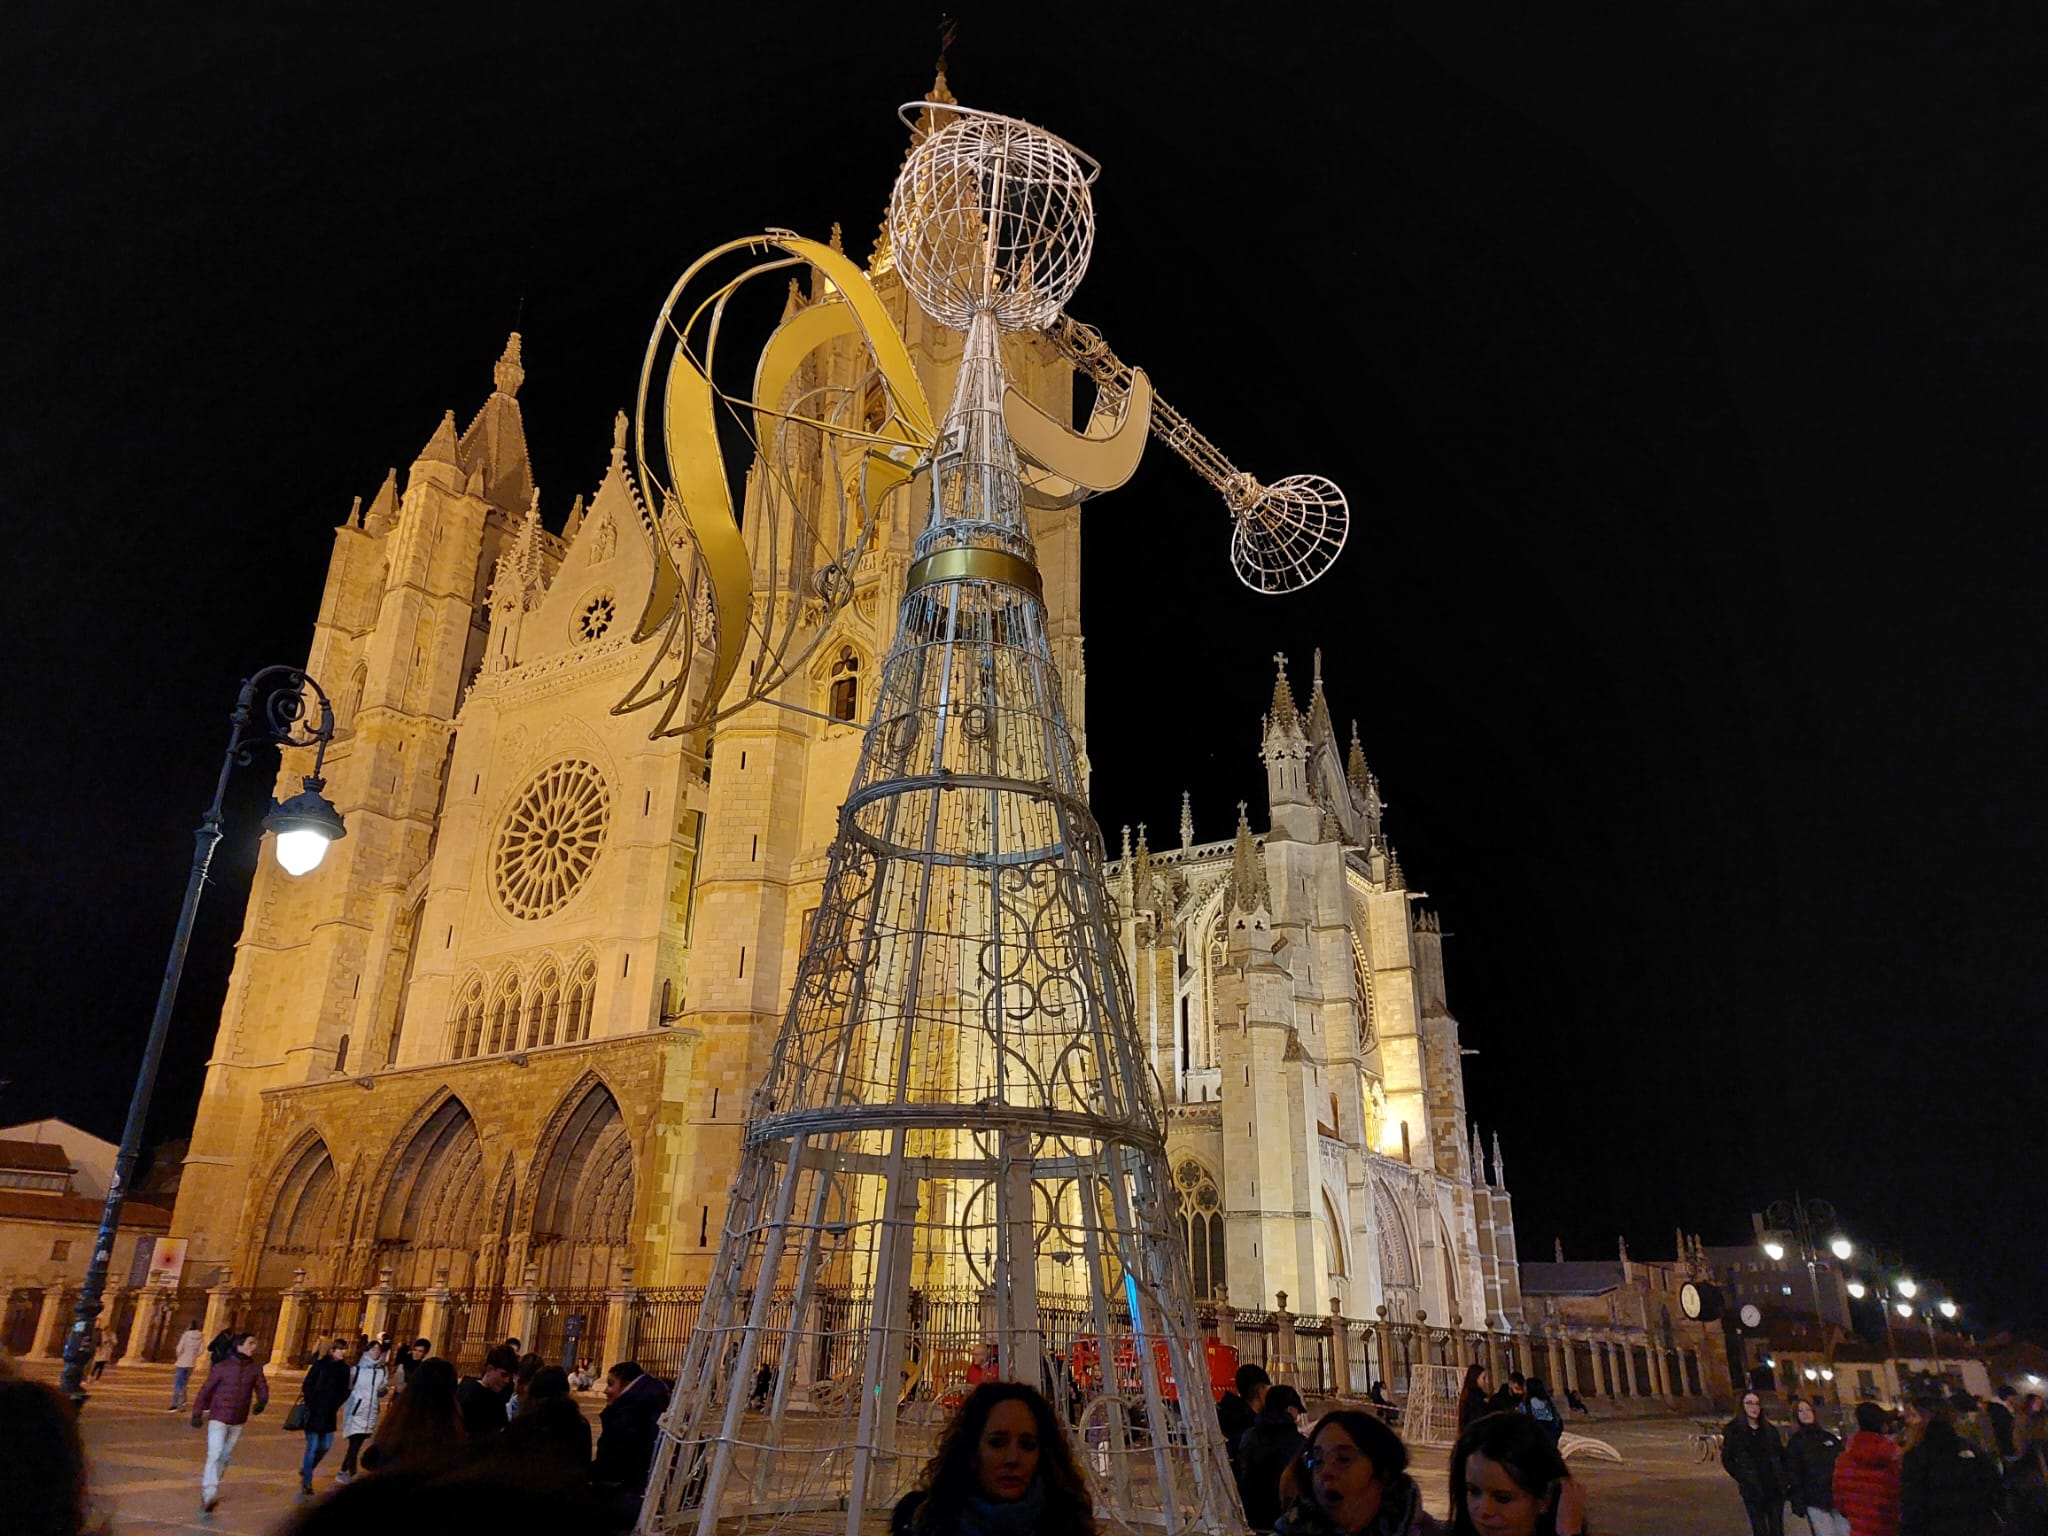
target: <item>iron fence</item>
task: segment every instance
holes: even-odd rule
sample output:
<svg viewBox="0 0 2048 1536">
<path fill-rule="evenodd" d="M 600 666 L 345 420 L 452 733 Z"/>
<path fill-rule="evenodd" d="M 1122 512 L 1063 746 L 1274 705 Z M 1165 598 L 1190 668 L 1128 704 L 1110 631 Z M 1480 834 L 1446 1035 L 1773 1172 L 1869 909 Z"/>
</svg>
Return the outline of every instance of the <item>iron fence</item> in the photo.
<svg viewBox="0 0 2048 1536">
<path fill-rule="evenodd" d="M 540 1356 L 545 1364 L 572 1369 L 578 1360 L 589 1359 L 602 1371 L 611 1363 L 605 1356 L 610 1294 L 601 1288 L 550 1290 L 542 1294 L 536 1324 L 536 1338 L 525 1342 L 526 1347 Z"/>
</svg>

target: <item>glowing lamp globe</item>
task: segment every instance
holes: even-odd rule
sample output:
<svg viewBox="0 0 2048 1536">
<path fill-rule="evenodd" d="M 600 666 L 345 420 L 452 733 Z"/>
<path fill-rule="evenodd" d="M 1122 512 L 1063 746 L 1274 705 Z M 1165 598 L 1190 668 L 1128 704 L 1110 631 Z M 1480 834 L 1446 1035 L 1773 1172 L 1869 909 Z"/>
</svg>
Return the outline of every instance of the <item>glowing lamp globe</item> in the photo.
<svg viewBox="0 0 2048 1536">
<path fill-rule="evenodd" d="M 1895 1312 L 1902 1318 L 1910 1318 L 1913 1314 L 1913 1309 L 1911 1305 L 1903 1300 L 1895 1304 Z"/>
<path fill-rule="evenodd" d="M 1830 1245 L 1831 1250 L 1837 1259 L 1847 1261 L 1853 1254 L 1853 1245 L 1846 1237 L 1838 1235 L 1831 1240 Z"/>
<path fill-rule="evenodd" d="M 1939 1303 L 1938 1310 L 1945 1319 L 1953 1319 L 1957 1314 L 1958 1308 L 1952 1300 L 1944 1300 Z"/>
<path fill-rule="evenodd" d="M 330 844 L 346 836 L 344 821 L 331 803 L 320 793 L 321 781 L 309 778 L 303 791 L 285 801 L 274 803 L 263 824 L 265 830 L 275 834 L 278 863 L 291 875 L 300 876 L 311 872 L 321 863 Z"/>
<path fill-rule="evenodd" d="M 1900 1295 L 1910 1298 L 1916 1296 L 1918 1287 L 1915 1282 L 1909 1277 L 1901 1277 L 1898 1281 L 1896 1287 Z"/>
<path fill-rule="evenodd" d="M 1785 1252 L 1783 1245 L 1775 1240 L 1766 1240 L 1762 1246 L 1765 1253 L 1773 1261 L 1780 1261 L 1784 1258 Z"/>
<path fill-rule="evenodd" d="M 1867 1294 L 1867 1288 L 1862 1281 L 1849 1281 L 1846 1286 L 1847 1292 L 1852 1299 L 1862 1300 Z"/>
</svg>

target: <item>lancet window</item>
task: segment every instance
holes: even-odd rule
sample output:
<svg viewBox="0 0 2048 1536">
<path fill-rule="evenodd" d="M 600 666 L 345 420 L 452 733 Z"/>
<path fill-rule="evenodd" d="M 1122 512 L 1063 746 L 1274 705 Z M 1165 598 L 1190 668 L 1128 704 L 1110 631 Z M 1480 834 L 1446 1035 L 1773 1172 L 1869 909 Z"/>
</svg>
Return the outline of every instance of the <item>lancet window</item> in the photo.
<svg viewBox="0 0 2048 1536">
<path fill-rule="evenodd" d="M 525 1003 L 527 1049 L 555 1045 L 561 1020 L 562 992 L 560 973 L 550 960 L 543 965 Z"/>
<path fill-rule="evenodd" d="M 594 957 L 586 954 L 577 965 L 567 991 L 564 1012 L 563 1043 L 575 1043 L 588 1038 L 591 1032 L 596 974 L 596 962 Z"/>
<path fill-rule="evenodd" d="M 450 1055 L 457 1060 L 476 1055 L 480 1047 L 484 1016 L 484 986 L 480 976 L 472 976 L 459 995 L 450 1029 Z"/>
<path fill-rule="evenodd" d="M 842 647 L 831 671 L 828 694 L 828 712 L 835 721 L 853 722 L 858 716 L 858 691 L 860 662 L 857 654 L 849 647 Z"/>
<path fill-rule="evenodd" d="M 1177 1219 L 1188 1255 L 1195 1299 L 1208 1300 L 1227 1284 L 1225 1265 L 1225 1237 L 1220 1192 L 1211 1173 L 1193 1158 L 1185 1158 L 1175 1168 L 1174 1181 L 1179 1200 Z"/>
<path fill-rule="evenodd" d="M 520 979 L 516 970 L 507 970 L 498 982 L 490 1007 L 486 1050 L 488 1054 L 497 1054 L 503 1051 L 517 1049 L 522 1007 Z"/>
</svg>

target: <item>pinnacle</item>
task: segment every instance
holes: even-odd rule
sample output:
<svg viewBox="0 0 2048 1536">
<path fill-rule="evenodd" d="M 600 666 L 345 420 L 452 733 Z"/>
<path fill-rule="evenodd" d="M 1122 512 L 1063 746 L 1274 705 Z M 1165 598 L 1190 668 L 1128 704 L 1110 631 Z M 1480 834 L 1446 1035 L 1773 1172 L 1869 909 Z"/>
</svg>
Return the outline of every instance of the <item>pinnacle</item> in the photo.
<svg viewBox="0 0 2048 1536">
<path fill-rule="evenodd" d="M 622 410 L 615 415 L 610 463 L 610 468 L 613 473 L 624 474 L 626 467 L 626 447 L 629 425 L 626 413 Z"/>
<path fill-rule="evenodd" d="M 1248 912 L 1267 905 L 1268 895 L 1263 862 L 1260 858 L 1249 823 L 1247 803 L 1240 801 L 1233 861 L 1233 904 L 1235 908 Z"/>
<path fill-rule="evenodd" d="M 1388 853 L 1387 875 L 1386 888 L 1390 891 L 1403 891 L 1407 889 L 1404 872 L 1397 852 L 1393 851 L 1390 846 Z"/>
<path fill-rule="evenodd" d="M 1287 659 L 1284 653 L 1277 653 L 1274 658 L 1277 665 L 1277 673 L 1270 719 L 1273 727 L 1284 730 L 1299 727 L 1299 715 L 1291 692 L 1286 669 Z"/>
<path fill-rule="evenodd" d="M 1193 845 L 1194 829 L 1191 807 L 1191 798 L 1189 792 L 1183 791 L 1179 829 L 1182 849 L 1187 850 Z"/>
<path fill-rule="evenodd" d="M 835 220 L 832 224 L 828 244 L 829 248 L 836 253 L 844 254 L 842 224 Z"/>
<path fill-rule="evenodd" d="M 1371 775 L 1361 744 L 1358 723 L 1354 719 L 1351 723 L 1351 737 L 1346 772 L 1347 782 L 1361 795 L 1366 795 L 1369 790 Z"/>
<path fill-rule="evenodd" d="M 448 409 L 440 423 L 419 455 L 420 460 L 457 465 L 459 460 L 457 432 L 454 409 Z"/>
<path fill-rule="evenodd" d="M 515 398 L 525 376 L 521 360 L 521 336 L 518 331 L 510 332 L 504 352 L 494 367 L 493 375 L 496 392 Z"/>
<path fill-rule="evenodd" d="M 945 61 L 943 57 L 938 62 L 933 84 L 925 95 L 925 100 L 942 104 L 957 105 L 956 100 L 949 89 Z"/>
</svg>

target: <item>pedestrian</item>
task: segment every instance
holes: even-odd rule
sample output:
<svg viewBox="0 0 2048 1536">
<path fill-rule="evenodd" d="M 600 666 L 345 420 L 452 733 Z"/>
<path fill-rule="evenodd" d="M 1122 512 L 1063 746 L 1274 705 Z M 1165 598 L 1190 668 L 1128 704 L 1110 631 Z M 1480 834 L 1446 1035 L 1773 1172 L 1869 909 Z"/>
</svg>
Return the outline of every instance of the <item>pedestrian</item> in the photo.
<svg viewBox="0 0 2048 1536">
<path fill-rule="evenodd" d="M 211 1368 L 192 1409 L 193 1428 L 206 1427 L 207 1453 L 202 1475 L 202 1512 L 211 1512 L 218 1506 L 221 1481 L 242 1431 L 252 1413 L 261 1413 L 268 1404 L 268 1387 L 261 1367 L 253 1358 L 258 1343 L 253 1333 L 234 1333 L 228 1354 Z"/>
<path fill-rule="evenodd" d="M 1232 1451 L 1253 1422 L 1262 1404 L 1264 1395 L 1270 1385 L 1270 1376 L 1263 1367 L 1252 1363 L 1239 1365 L 1234 1376 L 1234 1390 L 1226 1390 L 1217 1403 L 1217 1415 L 1226 1451 Z"/>
<path fill-rule="evenodd" d="M 1848 1524 L 1835 1510 L 1833 1492 L 1835 1465 L 1843 1447 L 1842 1439 L 1820 1423 L 1814 1403 L 1801 1398 L 1794 1403 L 1795 1427 L 1785 1446 L 1787 1489 L 1792 1510 L 1805 1516 L 1813 1536 L 1850 1536 Z"/>
<path fill-rule="evenodd" d="M 1374 1379 L 1369 1389 L 1368 1400 L 1380 1414 L 1382 1418 L 1391 1419 L 1396 1411 L 1396 1406 L 1387 1394 L 1383 1380 Z"/>
<path fill-rule="evenodd" d="M 1784 1507 L 1788 1493 L 1782 1440 L 1776 1426 L 1764 1415 L 1760 1393 L 1753 1389 L 1743 1392 L 1740 1412 L 1724 1427 L 1721 1464 L 1738 1486 L 1754 1536 L 1784 1536 Z"/>
<path fill-rule="evenodd" d="M 2004 1477 L 2006 1536 L 2048 1536 L 2048 1420 L 2038 1415 L 2015 1423 L 2015 1457 L 2006 1465 Z"/>
<path fill-rule="evenodd" d="M 916 1488 L 897 1503 L 891 1517 L 891 1536 L 1096 1536 L 1092 1498 L 1050 1402 L 1029 1384 L 997 1380 L 981 1383 L 966 1397 L 947 1426 Z"/>
<path fill-rule="evenodd" d="M 372 1341 L 365 1347 L 352 1372 L 341 1427 L 347 1446 L 342 1463 L 334 1477 L 337 1482 L 347 1483 L 356 1475 L 363 1446 L 375 1432 L 389 1388 L 389 1370 L 384 1359 L 384 1347 L 381 1341 Z"/>
<path fill-rule="evenodd" d="M 312 1474 L 330 1449 L 336 1432 L 339 1411 L 350 1395 L 350 1371 L 346 1361 L 347 1340 L 338 1338 L 333 1341 L 326 1354 L 312 1363 L 304 1378 L 300 1393 L 304 1411 L 303 1431 L 306 1445 L 300 1471 L 301 1495 L 312 1495 Z"/>
<path fill-rule="evenodd" d="M 1275 1525 L 1276 1536 L 1441 1536 L 1444 1526 L 1424 1510 L 1420 1490 L 1406 1471 L 1409 1453 L 1397 1434 L 1379 1418 L 1363 1411 L 1339 1409 L 1323 1413 L 1303 1451 L 1289 1464 L 1280 1487 L 1285 1508 Z"/>
<path fill-rule="evenodd" d="M 1490 1405 L 1493 1412 L 1521 1412 L 1526 1399 L 1526 1378 L 1520 1371 L 1511 1371 L 1505 1383 L 1492 1399 Z"/>
<path fill-rule="evenodd" d="M 393 1470 L 410 1473 L 428 1473 L 444 1470 L 463 1461 L 465 1440 L 457 1398 L 457 1379 L 454 1367 L 445 1359 L 433 1357 L 422 1362 L 413 1372 L 411 1384 L 381 1417 L 360 1462 L 364 1473 L 380 1474 Z"/>
<path fill-rule="evenodd" d="M 490 1350 L 480 1375 L 463 1379 L 455 1392 L 464 1430 L 470 1441 L 480 1444 L 504 1430 L 508 1421 L 506 1406 L 512 1395 L 512 1383 L 519 1364 L 518 1357 L 507 1344 Z"/>
<path fill-rule="evenodd" d="M 0 1507 L 8 1536 L 84 1536 L 89 1531 L 108 1529 L 89 1525 L 88 1470 L 75 1413 L 70 1404 L 48 1384 L 14 1377 L 12 1362 L 0 1356 L 0 1461 Z"/>
<path fill-rule="evenodd" d="M 2002 1383 L 1997 1388 L 1994 1396 L 1985 1404 L 1987 1418 L 2000 1456 L 2009 1463 L 2018 1455 L 2015 1432 L 2015 1409 L 2018 1400 L 2016 1390 L 2008 1383 Z"/>
<path fill-rule="evenodd" d="M 1534 1414 L 1499 1414 L 1482 1417 L 1460 1437 L 1452 1452 L 1449 1475 L 1450 1536 L 1585 1536 L 1589 1518 L 1582 1488 L 1570 1475 L 1552 1437 Z"/>
<path fill-rule="evenodd" d="M 582 1392 L 590 1390 L 596 1381 L 591 1364 L 588 1360 L 582 1360 L 568 1378 L 573 1391 Z"/>
<path fill-rule="evenodd" d="M 116 1345 L 115 1335 L 110 1328 L 96 1327 L 95 1332 L 90 1379 L 96 1381 L 100 1379 L 108 1365 L 113 1361 Z"/>
<path fill-rule="evenodd" d="M 600 1413 L 600 1434 L 592 1467 L 591 1480 L 610 1491 L 616 1514 L 627 1527 L 636 1522 L 639 1502 L 645 1489 L 659 1434 L 659 1419 L 668 1407 L 669 1395 L 663 1383 L 642 1370 L 637 1361 L 612 1365 L 605 1379 L 606 1406 Z"/>
<path fill-rule="evenodd" d="M 1527 1379 L 1522 1411 L 1535 1422 L 1542 1426 L 1554 1444 L 1560 1442 L 1564 1431 L 1564 1416 L 1542 1379 L 1531 1377 Z"/>
<path fill-rule="evenodd" d="M 1233 1450 L 1232 1461 L 1239 1495 L 1248 1524 L 1256 1531 L 1271 1530 L 1283 1508 L 1279 1484 L 1288 1466 L 1306 1445 L 1297 1425 L 1306 1408 L 1296 1388 L 1282 1383 L 1266 1389 L 1261 1409 Z"/>
<path fill-rule="evenodd" d="M 1568 1385 L 1566 1395 L 1567 1402 L 1571 1410 L 1582 1415 L 1589 1413 L 1586 1403 L 1576 1389 Z"/>
<path fill-rule="evenodd" d="M 1490 1373 L 1484 1365 L 1476 1361 L 1468 1364 L 1458 1400 L 1456 1422 L 1458 1431 L 1461 1435 L 1468 1425 L 1491 1410 L 1490 1391 Z"/>
<path fill-rule="evenodd" d="M 1887 1413 L 1878 1403 L 1866 1401 L 1857 1404 L 1855 1411 L 1856 1428 L 1836 1460 L 1832 1488 L 1834 1509 L 1846 1522 L 1850 1536 L 1898 1536 L 1900 1508 L 1900 1451 L 1887 1432 Z"/>
<path fill-rule="evenodd" d="M 518 1358 L 513 1377 L 513 1389 L 504 1407 L 508 1423 L 516 1418 L 524 1409 L 532 1381 L 543 1365 L 542 1358 L 536 1353 L 530 1352 Z"/>
<path fill-rule="evenodd" d="M 1899 1536 L 1986 1536 L 1997 1528 L 2000 1480 L 1996 1459 L 1958 1435 L 1945 1403 L 1930 1397 L 1914 1402 L 1922 1420 L 1919 1440 L 1902 1458 Z"/>
<path fill-rule="evenodd" d="M 521 1411 L 498 1440 L 500 1455 L 577 1485 L 590 1482 L 594 1438 L 588 1421 L 570 1397 L 569 1376 L 559 1365 L 540 1367 L 528 1383 Z"/>
<path fill-rule="evenodd" d="M 218 1333 L 207 1345 L 207 1352 L 211 1364 L 219 1364 L 233 1352 L 239 1333 L 231 1324 Z"/>
<path fill-rule="evenodd" d="M 394 1394 L 402 1392 L 408 1387 L 414 1374 L 422 1363 L 431 1355 L 432 1348 L 429 1340 L 423 1338 L 415 1340 L 405 1349 L 398 1352 L 393 1362 L 393 1374 L 392 1389 Z"/>
<path fill-rule="evenodd" d="M 185 1409 L 190 1378 L 205 1347 L 199 1320 L 194 1319 L 180 1336 L 175 1347 L 172 1401 L 169 1411 L 181 1411 Z"/>
</svg>

